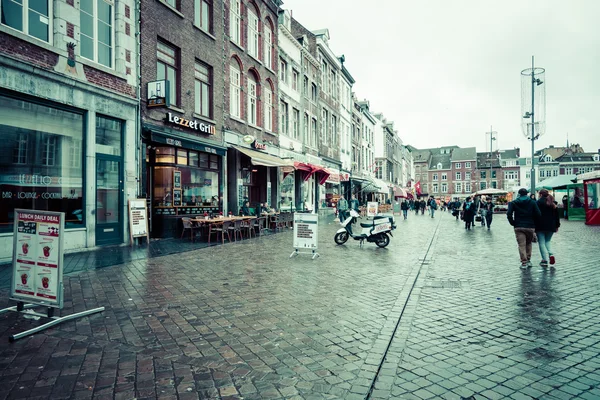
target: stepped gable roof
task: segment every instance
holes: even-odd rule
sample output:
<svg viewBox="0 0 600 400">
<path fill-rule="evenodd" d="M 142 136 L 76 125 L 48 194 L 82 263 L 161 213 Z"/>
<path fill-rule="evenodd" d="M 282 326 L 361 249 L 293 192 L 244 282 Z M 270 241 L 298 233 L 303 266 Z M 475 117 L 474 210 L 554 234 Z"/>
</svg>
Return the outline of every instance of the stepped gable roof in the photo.
<svg viewBox="0 0 600 400">
<path fill-rule="evenodd" d="M 441 170 L 449 170 L 451 167 L 451 153 L 437 154 L 433 153 L 431 159 L 430 158 L 429 169 L 432 170 L 437 170 L 438 168 L 437 169 L 438 164 L 441 164 Z"/>
<path fill-rule="evenodd" d="M 479 169 L 483 169 L 490 168 L 490 153 L 488 152 L 478 152 L 477 155 L 477 168 Z M 495 168 L 500 168 L 500 160 L 498 156 L 498 152 L 494 152 L 492 158 L 492 167 Z"/>
<path fill-rule="evenodd" d="M 457 148 L 453 149 L 452 154 L 451 160 L 454 161 L 465 161 L 476 160 L 476 148 L 474 147 L 470 147 L 466 148 Z"/>
</svg>

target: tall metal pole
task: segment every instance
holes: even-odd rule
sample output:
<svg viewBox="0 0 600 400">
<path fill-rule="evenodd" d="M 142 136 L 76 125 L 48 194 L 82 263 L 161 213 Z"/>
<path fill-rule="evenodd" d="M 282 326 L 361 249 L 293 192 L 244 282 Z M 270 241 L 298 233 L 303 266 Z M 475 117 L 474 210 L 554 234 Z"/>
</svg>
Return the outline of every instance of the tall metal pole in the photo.
<svg viewBox="0 0 600 400">
<path fill-rule="evenodd" d="M 532 151 L 531 164 L 531 187 L 530 192 L 535 194 L 535 167 L 534 163 L 535 155 L 535 147 L 534 143 L 535 139 L 535 118 L 534 103 L 535 81 L 534 56 L 532 56 L 532 61 L 531 84 L 531 103 L 532 101 L 531 110 L 531 147 Z"/>
<path fill-rule="evenodd" d="M 490 183 L 488 187 L 489 188 L 491 188 L 492 184 L 492 180 L 493 162 L 493 133 L 492 124 L 490 127 Z"/>
</svg>

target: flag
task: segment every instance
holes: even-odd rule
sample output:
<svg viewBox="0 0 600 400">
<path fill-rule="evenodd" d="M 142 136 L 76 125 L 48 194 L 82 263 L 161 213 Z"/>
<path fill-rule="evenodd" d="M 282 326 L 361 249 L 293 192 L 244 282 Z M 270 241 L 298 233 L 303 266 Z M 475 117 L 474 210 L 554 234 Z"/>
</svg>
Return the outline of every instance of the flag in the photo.
<svg viewBox="0 0 600 400">
<path fill-rule="evenodd" d="M 421 188 L 421 184 L 419 180 L 415 185 L 416 194 L 419 195 L 423 194 L 422 193 Z"/>
</svg>

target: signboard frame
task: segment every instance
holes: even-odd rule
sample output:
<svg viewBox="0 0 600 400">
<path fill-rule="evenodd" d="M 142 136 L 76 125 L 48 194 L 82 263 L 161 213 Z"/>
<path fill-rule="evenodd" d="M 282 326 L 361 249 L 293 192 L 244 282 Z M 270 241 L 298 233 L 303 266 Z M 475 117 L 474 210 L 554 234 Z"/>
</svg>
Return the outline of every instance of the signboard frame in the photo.
<svg viewBox="0 0 600 400">
<path fill-rule="evenodd" d="M 314 259 L 320 255 L 316 251 L 318 247 L 318 214 L 300 213 L 294 213 L 293 222 L 293 246 L 295 250 L 290 256 L 290 258 L 296 255 L 303 254 L 312 254 L 312 259 Z M 304 231 L 310 231 L 310 237 L 302 237 L 298 234 L 307 233 Z M 300 252 L 299 249 L 310 249 L 311 253 L 305 252 Z"/>
<path fill-rule="evenodd" d="M 143 198 L 140 199 L 129 199 L 128 202 L 129 229 L 130 235 L 130 244 L 133 246 L 134 238 L 145 237 L 149 243 L 149 219 L 147 203 L 147 199 Z M 140 225 L 138 224 L 134 224 L 134 216 L 133 212 L 137 210 L 143 210 L 144 214 L 140 219 L 145 219 L 145 233 L 135 233 L 134 225 Z"/>
<path fill-rule="evenodd" d="M 181 182 L 181 171 L 177 170 L 174 170 L 173 173 L 173 188 L 175 189 L 179 189 L 182 187 Z"/>
<path fill-rule="evenodd" d="M 367 217 L 373 217 L 377 215 L 378 213 L 378 202 L 367 202 Z"/>
<path fill-rule="evenodd" d="M 166 80 L 162 80 L 152 81 L 147 83 L 147 108 L 156 107 L 166 107 L 170 106 L 170 81 L 165 79 Z"/>
<path fill-rule="evenodd" d="M 13 250 L 11 290 L 9 299 L 19 302 L 28 303 L 51 308 L 63 309 L 63 294 L 64 290 L 63 283 L 65 213 L 61 212 L 21 209 L 14 209 Z M 38 293 L 38 283 L 35 277 L 32 282 L 32 294 L 17 293 L 17 290 L 25 291 L 18 288 L 17 279 L 21 275 L 22 285 L 26 285 L 30 276 L 25 273 L 21 274 L 24 270 L 18 268 L 28 268 L 27 271 L 35 271 L 33 276 L 52 275 L 48 277 L 42 277 L 41 285 L 47 293 Z M 35 233 L 24 233 L 27 224 L 35 224 Z M 31 256 L 29 252 L 29 244 L 32 239 L 36 242 L 31 249 Z M 48 228 L 47 234 L 41 236 L 41 228 Z M 42 268 L 50 271 L 47 272 L 37 272 Z M 33 238 L 20 238 L 31 234 Z M 45 225 L 58 225 L 58 228 L 52 227 Z M 56 267 L 56 275 L 51 271 Z M 21 225 L 22 232 L 19 232 L 19 225 Z M 53 222 L 57 217 L 58 223 Z M 54 261 L 57 267 L 52 266 Z M 50 298 L 55 294 L 55 299 Z M 45 244 L 44 248 L 39 246 Z M 44 241 L 40 242 L 43 237 Z M 53 257 L 49 256 L 53 253 Z"/>
</svg>

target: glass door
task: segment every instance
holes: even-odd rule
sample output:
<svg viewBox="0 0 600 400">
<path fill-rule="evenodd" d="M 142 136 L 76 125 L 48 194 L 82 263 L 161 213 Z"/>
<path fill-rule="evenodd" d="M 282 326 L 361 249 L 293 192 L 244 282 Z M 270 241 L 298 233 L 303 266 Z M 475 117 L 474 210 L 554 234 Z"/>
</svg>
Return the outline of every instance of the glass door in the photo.
<svg viewBox="0 0 600 400">
<path fill-rule="evenodd" d="M 122 225 L 123 217 L 122 213 L 123 181 L 122 183 L 121 161 L 113 157 L 97 154 L 96 171 L 96 245 L 118 244 L 122 242 Z"/>
</svg>

